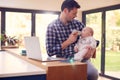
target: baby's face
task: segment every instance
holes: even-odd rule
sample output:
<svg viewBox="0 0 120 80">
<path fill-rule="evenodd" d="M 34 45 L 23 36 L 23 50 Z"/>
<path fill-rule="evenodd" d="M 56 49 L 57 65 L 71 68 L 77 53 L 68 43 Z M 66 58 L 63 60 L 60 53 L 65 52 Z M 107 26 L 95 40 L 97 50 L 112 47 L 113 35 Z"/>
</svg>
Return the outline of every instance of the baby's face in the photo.
<svg viewBox="0 0 120 80">
<path fill-rule="evenodd" d="M 81 33 L 81 37 L 84 38 L 92 35 L 91 34 L 90 32 L 92 31 L 87 27 L 83 28 L 83 29 Z"/>
</svg>

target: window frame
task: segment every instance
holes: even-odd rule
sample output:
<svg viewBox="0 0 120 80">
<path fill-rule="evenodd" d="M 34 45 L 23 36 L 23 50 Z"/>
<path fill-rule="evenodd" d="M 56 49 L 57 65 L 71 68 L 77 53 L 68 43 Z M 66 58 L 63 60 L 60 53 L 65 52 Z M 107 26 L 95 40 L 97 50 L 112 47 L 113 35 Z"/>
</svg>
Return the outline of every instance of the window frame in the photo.
<svg viewBox="0 0 120 80">
<path fill-rule="evenodd" d="M 105 31 L 106 27 L 105 25 L 106 25 L 105 21 L 106 17 L 106 12 L 112 10 L 120 9 L 120 4 L 118 4 L 116 5 L 111 6 L 100 8 L 90 10 L 82 11 L 82 21 L 86 26 L 86 15 L 88 14 L 100 12 L 102 13 L 102 22 L 101 20 L 102 24 L 102 28 L 101 37 L 102 35 L 101 39 L 102 43 L 101 41 L 101 65 L 100 63 L 101 67 L 101 70 L 100 75 L 103 76 L 104 76 L 111 79 L 119 79 L 108 75 L 105 75 L 105 47 L 106 41 L 105 43 L 106 39 L 106 31 L 105 33 L 106 29 Z"/>
<path fill-rule="evenodd" d="M 3 32 L 7 30 L 5 29 L 6 27 L 5 23 L 7 23 L 5 21 L 6 17 L 5 19 L 6 15 L 5 17 L 7 11 L 8 12 L 18 12 L 27 13 L 31 13 L 31 19 L 32 17 L 31 22 L 32 22 L 31 25 L 31 30 L 32 28 L 31 32 L 31 36 L 34 36 L 35 34 L 34 35 L 35 31 L 35 17 L 36 13 L 47 13 L 58 14 L 59 16 L 60 12 L 61 11 L 55 11 L 41 10 L 27 9 L 13 8 L 0 7 L 1 15 L 1 33 L 5 33 Z"/>
</svg>

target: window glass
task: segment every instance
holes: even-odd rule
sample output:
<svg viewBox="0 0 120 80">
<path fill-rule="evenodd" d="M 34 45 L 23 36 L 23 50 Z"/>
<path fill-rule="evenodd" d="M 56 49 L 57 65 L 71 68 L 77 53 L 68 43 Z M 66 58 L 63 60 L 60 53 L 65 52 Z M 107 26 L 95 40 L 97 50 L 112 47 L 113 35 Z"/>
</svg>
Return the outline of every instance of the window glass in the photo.
<svg viewBox="0 0 120 80">
<path fill-rule="evenodd" d="M 59 16 L 56 14 L 52 14 L 48 13 L 50 14 L 47 13 L 45 14 L 36 14 L 36 30 L 35 28 L 36 32 L 36 36 L 39 37 L 40 42 L 41 50 L 43 53 L 46 53 L 45 38 L 46 36 L 46 31 L 48 24 L 57 18 Z"/>
<path fill-rule="evenodd" d="M 105 68 L 105 74 L 115 77 L 120 79 L 120 58 L 119 60 L 120 56 L 120 9 L 118 9 L 116 10 L 107 11 L 106 14 L 106 53 L 105 58 L 106 56 L 105 61 L 105 65 L 106 63 Z"/>
<path fill-rule="evenodd" d="M 23 40 L 24 36 L 30 36 L 31 34 L 31 13 L 27 13 L 13 12 L 6 12 L 6 20 L 5 18 L 6 22 L 6 29 L 5 34 L 6 32 L 7 37 L 14 38 L 18 39 L 19 41 L 18 47 L 19 46 L 23 46 Z"/>
<path fill-rule="evenodd" d="M 99 42 L 100 42 L 98 47 L 96 49 L 96 58 L 94 59 L 95 58 L 91 59 L 92 62 L 99 71 L 100 71 L 100 65 L 101 61 L 100 63 L 101 59 L 101 23 L 102 19 L 101 21 L 102 17 L 101 19 L 102 13 L 100 12 L 96 12 L 98 13 L 94 13 L 88 14 L 86 16 L 86 26 L 87 26 L 91 27 L 94 31 L 94 33 L 93 37 L 97 40 L 99 40 Z"/>
</svg>

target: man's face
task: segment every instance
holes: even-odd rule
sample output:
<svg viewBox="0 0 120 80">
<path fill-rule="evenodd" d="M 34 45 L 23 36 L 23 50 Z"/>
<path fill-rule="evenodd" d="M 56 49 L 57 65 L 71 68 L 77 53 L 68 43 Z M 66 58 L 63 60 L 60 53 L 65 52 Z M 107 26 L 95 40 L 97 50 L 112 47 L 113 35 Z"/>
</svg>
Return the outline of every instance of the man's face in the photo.
<svg viewBox="0 0 120 80">
<path fill-rule="evenodd" d="M 67 8 L 66 16 L 66 20 L 69 21 L 73 20 L 76 16 L 77 14 L 77 8 L 73 8 L 73 9 L 69 11 Z"/>
</svg>

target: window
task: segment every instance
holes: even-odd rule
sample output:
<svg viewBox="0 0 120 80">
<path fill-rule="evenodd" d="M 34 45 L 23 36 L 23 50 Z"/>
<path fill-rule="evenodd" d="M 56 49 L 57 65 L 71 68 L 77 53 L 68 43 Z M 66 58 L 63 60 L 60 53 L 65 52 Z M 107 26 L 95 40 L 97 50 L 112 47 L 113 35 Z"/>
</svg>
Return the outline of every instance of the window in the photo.
<svg viewBox="0 0 120 80">
<path fill-rule="evenodd" d="M 24 43 L 23 40 L 24 36 L 32 36 L 36 34 L 38 37 L 42 37 L 39 39 L 43 39 L 41 40 L 40 41 L 41 45 L 44 45 L 44 50 L 45 48 L 45 34 L 47 26 L 50 22 L 56 18 L 57 18 L 60 13 L 60 12 L 55 11 L 51 11 L 35 10 L 25 9 L 9 8 L 5 8 L 1 7 L 0 9 L 1 13 L 2 16 L 0 18 L 2 23 L 1 24 L 1 29 L 3 30 L 1 30 L 4 35 L 4 33 L 6 34 L 8 38 L 14 38 L 19 40 L 19 44 L 17 44 L 17 46 L 22 47 L 24 47 Z M 9 44 L 5 44 L 6 47 Z"/>
<path fill-rule="evenodd" d="M 118 9 L 114 10 L 106 11 L 106 44 L 105 51 L 106 49 L 105 62 L 106 66 L 105 67 L 105 74 L 116 77 L 120 79 L 120 58 L 119 60 L 120 56 L 120 9 Z"/>
<path fill-rule="evenodd" d="M 113 6 L 102 8 L 87 11 L 83 11 L 83 22 L 88 26 L 93 27 L 93 28 L 95 32 L 95 36 L 93 36 L 97 39 L 99 39 L 100 43 L 99 47 L 97 49 L 97 57 L 94 61 L 93 59 L 92 61 L 99 71 L 101 75 L 111 78 L 115 80 L 116 80 L 120 79 L 120 75 L 119 77 L 120 71 L 120 58 L 119 60 L 120 54 L 119 55 L 120 51 L 120 36 L 119 38 L 120 32 L 120 5 L 116 5 L 114 6 Z M 101 66 L 98 66 L 99 65 Z"/>
<path fill-rule="evenodd" d="M 59 16 L 57 14 L 53 14 L 47 13 L 45 14 L 36 14 L 36 31 L 35 29 L 36 33 L 36 37 L 37 35 L 39 37 L 41 49 L 43 53 L 46 53 L 46 48 L 45 44 L 46 46 L 45 42 L 46 32 L 48 24 L 57 18 Z"/>
<path fill-rule="evenodd" d="M 93 36 L 95 39 L 100 41 L 101 43 L 101 25 L 102 27 L 101 23 L 102 19 L 102 15 L 101 12 L 97 12 L 95 13 L 87 14 L 86 17 L 86 26 L 87 26 L 91 27 L 94 31 L 94 35 Z M 100 52 L 101 48 L 101 44 L 98 44 L 100 45 L 96 48 L 97 50 L 97 54 L 96 59 L 91 59 L 92 62 L 99 71 L 100 73 L 100 65 L 101 61 L 100 63 L 101 55 L 101 50 Z"/>
<path fill-rule="evenodd" d="M 19 40 L 19 45 L 17 46 L 23 46 L 23 40 L 24 36 L 30 36 L 31 34 L 31 13 L 27 13 L 17 12 L 6 12 L 6 20 L 5 18 L 6 22 L 6 31 L 5 32 L 8 37 L 14 37 Z"/>
</svg>

